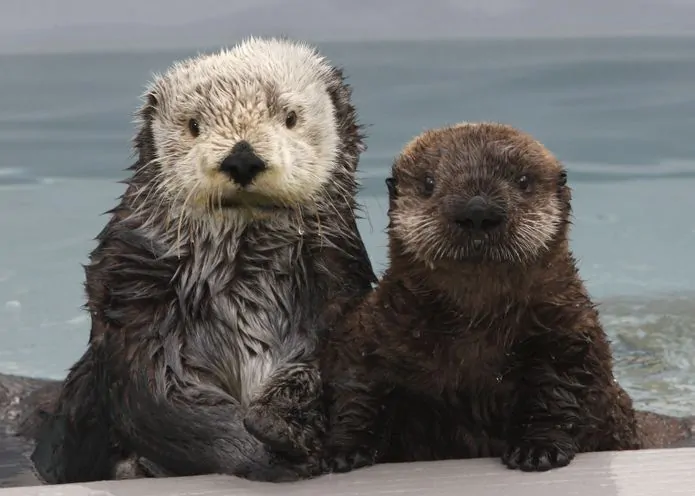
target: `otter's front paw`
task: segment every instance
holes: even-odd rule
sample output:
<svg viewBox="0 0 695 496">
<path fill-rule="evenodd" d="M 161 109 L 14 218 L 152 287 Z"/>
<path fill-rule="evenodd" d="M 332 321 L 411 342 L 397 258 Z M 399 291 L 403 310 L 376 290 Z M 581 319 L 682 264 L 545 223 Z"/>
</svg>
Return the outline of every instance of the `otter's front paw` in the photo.
<svg viewBox="0 0 695 496">
<path fill-rule="evenodd" d="M 321 402 L 322 384 L 318 369 L 310 365 L 298 364 L 278 370 L 274 377 L 270 379 L 260 394 L 251 401 L 243 422 L 248 432 L 273 450 L 294 457 L 306 457 L 319 452 L 325 427 L 325 417 Z"/>
<path fill-rule="evenodd" d="M 502 458 L 503 463 L 510 469 L 518 469 L 528 472 L 538 472 L 567 466 L 575 456 L 576 451 L 572 444 L 565 442 L 548 444 L 536 442 L 522 442 L 517 444 L 513 444 L 508 447 Z"/>
<path fill-rule="evenodd" d="M 322 464 L 322 468 L 324 472 L 343 473 L 348 472 L 360 468 L 376 464 L 376 453 L 367 449 L 363 448 L 361 449 L 356 449 L 350 452 L 344 453 L 337 453 L 323 459 Z"/>
<path fill-rule="evenodd" d="M 244 418 L 244 425 L 248 432 L 273 450 L 297 458 L 305 458 L 321 451 L 321 441 L 325 428 L 325 419 L 322 413 L 317 410 L 293 414 L 289 413 L 282 416 L 271 408 L 255 404 L 250 406 Z"/>
</svg>

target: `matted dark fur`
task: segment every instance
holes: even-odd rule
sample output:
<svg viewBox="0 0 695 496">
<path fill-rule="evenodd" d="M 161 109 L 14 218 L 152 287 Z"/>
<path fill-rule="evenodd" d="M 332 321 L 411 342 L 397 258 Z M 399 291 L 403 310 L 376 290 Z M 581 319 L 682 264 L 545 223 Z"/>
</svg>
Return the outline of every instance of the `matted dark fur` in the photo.
<svg viewBox="0 0 695 496">
<path fill-rule="evenodd" d="M 260 52 L 259 60 L 244 58 L 251 74 L 255 63 L 266 75 L 288 70 L 293 91 L 303 91 L 302 78 L 313 77 L 312 98 L 324 84 L 338 136 L 333 164 L 314 162 L 313 169 L 330 168 L 330 176 L 311 201 L 277 199 L 281 210 L 266 216 L 261 209 L 253 219 L 241 221 L 233 212 L 230 218 L 169 219 L 173 212 L 187 211 L 164 194 L 164 181 L 172 177 L 162 164 L 167 159 L 157 155 L 155 119 L 182 119 L 180 133 L 187 133 L 186 115 L 162 117 L 189 95 L 199 99 L 219 142 L 234 144 L 234 136 L 248 140 L 255 149 L 270 149 L 272 137 L 255 143 L 253 118 L 275 127 L 276 112 L 288 112 L 280 107 L 284 81 L 262 87 L 261 92 L 249 91 L 244 84 L 261 84 L 262 76 L 235 76 L 242 67 L 203 59 L 199 66 L 178 65 L 178 82 L 153 87 L 141 112 L 142 124 L 134 143 L 138 156 L 126 192 L 97 239 L 98 243 L 85 268 L 87 303 L 92 322 L 88 349 L 69 372 L 54 416 L 44 424 L 32 461 L 47 482 L 65 483 L 147 475 L 189 475 L 220 472 L 259 480 L 280 481 L 311 476 L 316 440 L 322 431 L 321 415 L 311 413 L 323 390 L 314 360 L 318 329 L 326 328 L 377 282 L 356 225 L 355 172 L 363 143 L 350 90 L 340 70 L 331 67 L 321 58 L 319 75 L 292 72 L 292 63 L 320 55 L 287 41 L 255 39 L 237 49 L 238 57 Z M 185 71 L 198 70 L 197 79 L 217 82 L 198 85 L 195 96 L 174 85 L 189 84 Z M 304 107 L 297 129 L 319 110 Z M 319 134 L 309 134 L 312 146 L 321 146 Z M 291 53 L 292 61 L 273 59 L 273 55 Z M 306 417 L 290 417 L 297 408 L 309 412 Z M 226 74 L 219 74 L 214 64 L 225 67 Z M 210 145 L 200 153 L 219 152 Z M 272 198 L 273 190 L 262 193 Z"/>
<path fill-rule="evenodd" d="M 410 143 L 394 163 L 392 177 L 387 180 L 390 196 L 388 235 L 390 263 L 377 289 L 333 331 L 322 359 L 330 424 L 325 445 L 327 469 L 341 472 L 373 463 L 491 456 L 500 457 L 509 468 L 537 472 L 569 464 L 577 452 L 636 449 L 641 446 L 631 400 L 613 376 L 611 351 L 597 312 L 577 272 L 575 260 L 568 245 L 571 205 L 565 170 L 559 161 L 533 138 L 509 126 L 483 123 L 459 125 L 425 132 Z M 471 198 L 475 198 L 499 224 L 486 231 L 469 227 Z"/>
</svg>

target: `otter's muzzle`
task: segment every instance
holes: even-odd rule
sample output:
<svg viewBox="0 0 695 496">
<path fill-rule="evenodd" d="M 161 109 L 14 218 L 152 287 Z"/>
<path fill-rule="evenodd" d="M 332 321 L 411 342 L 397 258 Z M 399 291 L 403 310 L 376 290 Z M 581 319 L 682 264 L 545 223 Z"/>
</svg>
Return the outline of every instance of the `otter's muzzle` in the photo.
<svg viewBox="0 0 695 496">
<path fill-rule="evenodd" d="M 480 196 L 475 196 L 464 204 L 458 206 L 454 210 L 453 220 L 460 226 L 469 230 L 486 232 L 494 229 L 501 225 L 506 219 L 503 209 Z"/>
<path fill-rule="evenodd" d="M 242 140 L 235 144 L 230 153 L 220 164 L 219 170 L 240 186 L 245 187 L 252 183 L 256 176 L 267 168 L 265 161 L 258 156 L 254 151 L 251 145 L 246 141 Z"/>
</svg>

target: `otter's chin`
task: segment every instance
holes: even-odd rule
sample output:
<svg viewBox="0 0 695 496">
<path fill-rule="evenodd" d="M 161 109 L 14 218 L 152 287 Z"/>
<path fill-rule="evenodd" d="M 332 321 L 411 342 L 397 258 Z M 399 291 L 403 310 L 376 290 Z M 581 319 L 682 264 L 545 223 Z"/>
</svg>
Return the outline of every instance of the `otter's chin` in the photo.
<svg viewBox="0 0 695 496">
<path fill-rule="evenodd" d="M 460 262 L 466 263 L 491 264 L 513 264 L 526 263 L 534 260 L 540 254 L 541 250 L 529 251 L 519 244 L 508 244 L 494 239 L 478 238 L 471 238 L 464 243 L 451 250 L 454 259 Z"/>
<path fill-rule="evenodd" d="M 240 210 L 238 209 L 248 210 L 271 213 L 292 210 L 291 206 L 281 201 L 259 193 L 253 192 L 238 192 L 232 195 L 221 196 L 218 200 L 212 202 L 213 208 L 220 210 Z"/>
<path fill-rule="evenodd" d="M 468 235 L 457 237 L 454 243 L 436 248 L 432 248 L 427 252 L 436 254 L 436 257 L 451 262 L 469 264 L 490 264 L 518 263 L 526 259 L 526 254 L 510 247 L 493 235 Z"/>
</svg>

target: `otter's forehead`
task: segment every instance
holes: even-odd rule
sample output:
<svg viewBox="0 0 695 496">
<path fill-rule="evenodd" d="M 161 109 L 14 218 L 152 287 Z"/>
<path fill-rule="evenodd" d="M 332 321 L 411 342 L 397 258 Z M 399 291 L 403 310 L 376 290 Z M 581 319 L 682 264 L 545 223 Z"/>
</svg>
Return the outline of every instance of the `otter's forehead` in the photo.
<svg viewBox="0 0 695 496">
<path fill-rule="evenodd" d="M 538 141 L 531 136 L 509 125 L 496 123 L 462 123 L 428 130 L 412 139 L 404 148 L 394 164 L 394 174 L 418 174 L 445 169 L 448 176 L 456 169 L 462 173 L 476 171 L 483 167 L 486 172 L 498 171 L 503 172 L 510 169 L 536 169 L 540 172 L 555 173 L 561 169 L 561 165 L 553 154 Z"/>
<path fill-rule="evenodd" d="M 194 99 L 208 100 L 217 98 L 271 100 L 285 96 L 325 90 L 334 70 L 328 61 L 312 46 L 304 42 L 274 39 L 251 38 L 229 49 L 224 49 L 216 53 L 200 55 L 174 64 L 165 74 L 155 78 L 150 90 L 165 97 L 164 101 L 172 105 L 192 103 Z"/>
</svg>

